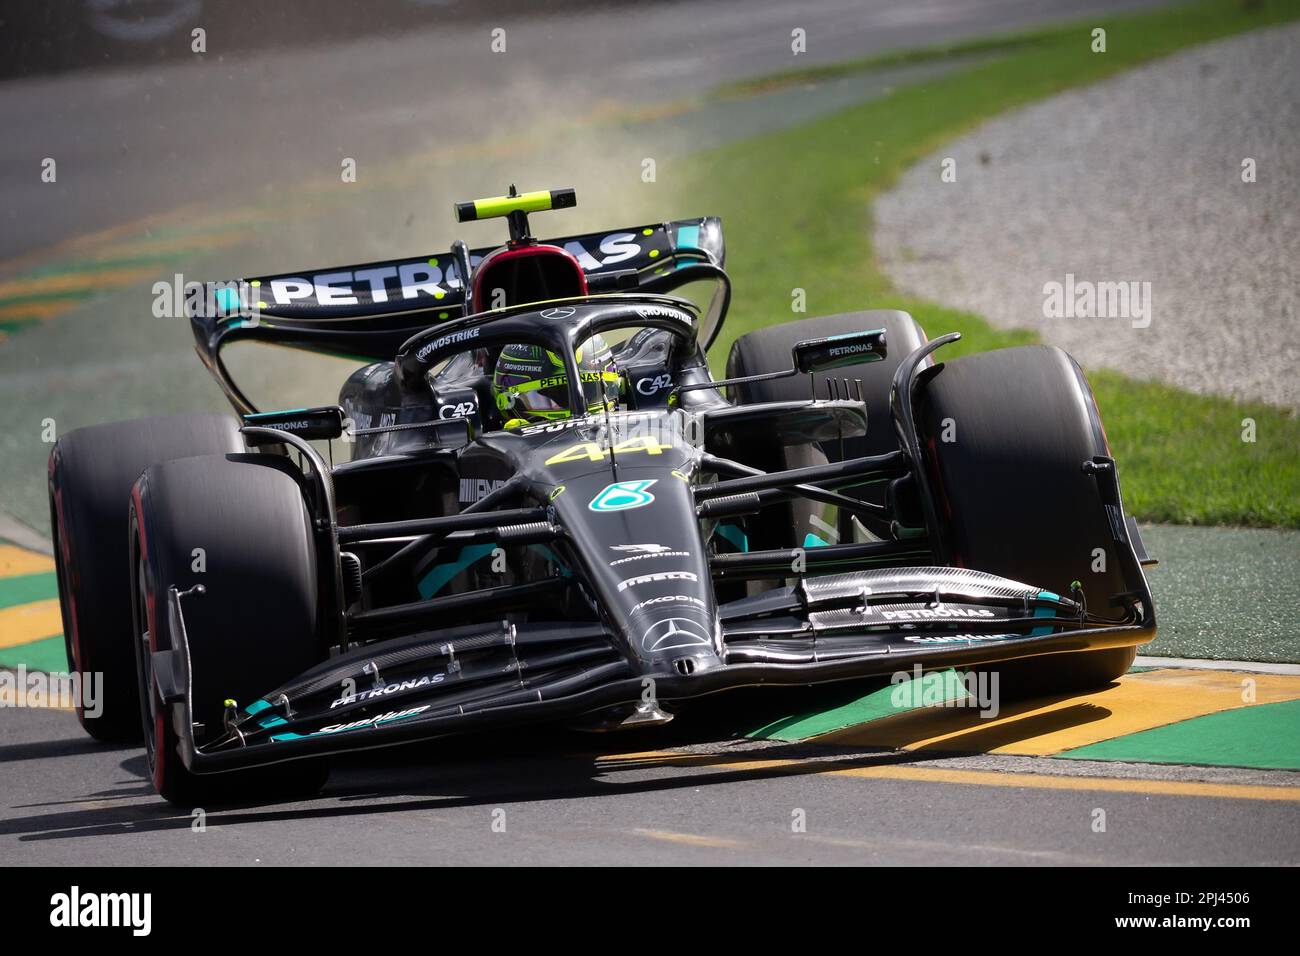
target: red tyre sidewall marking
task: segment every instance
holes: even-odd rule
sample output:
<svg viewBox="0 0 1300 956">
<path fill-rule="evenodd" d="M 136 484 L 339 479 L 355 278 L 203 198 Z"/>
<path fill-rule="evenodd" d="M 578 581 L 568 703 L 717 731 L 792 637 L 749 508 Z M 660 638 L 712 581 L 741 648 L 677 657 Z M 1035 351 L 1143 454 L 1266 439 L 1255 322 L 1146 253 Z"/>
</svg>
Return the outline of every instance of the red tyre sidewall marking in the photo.
<svg viewBox="0 0 1300 956">
<path fill-rule="evenodd" d="M 152 780 L 156 789 L 161 791 L 164 772 L 165 750 L 165 708 L 160 701 L 152 701 L 154 712 L 154 765 L 152 769 Z M 144 525 L 144 511 L 138 483 L 132 488 L 132 501 L 135 509 L 138 544 L 146 568 L 151 568 Z M 150 639 L 150 652 L 156 652 L 158 637 L 156 609 L 156 598 L 150 577 L 146 574 L 145 583 L 146 613 Z M 146 678 L 144 692 L 156 696 L 156 689 L 153 682 L 150 661 L 144 661 Z"/>
<path fill-rule="evenodd" d="M 72 556 L 70 527 L 64 507 L 61 488 L 55 478 L 56 456 L 52 454 L 49 463 L 49 480 L 52 491 L 59 530 L 59 548 L 64 580 L 63 591 L 66 597 L 67 619 L 63 625 L 71 632 L 67 635 L 72 658 L 69 662 L 70 669 L 75 673 L 83 673 L 83 655 L 79 638 L 76 593 L 79 582 Z M 76 695 L 75 711 L 79 721 L 84 724 L 85 720 L 84 710 L 80 695 Z"/>
</svg>

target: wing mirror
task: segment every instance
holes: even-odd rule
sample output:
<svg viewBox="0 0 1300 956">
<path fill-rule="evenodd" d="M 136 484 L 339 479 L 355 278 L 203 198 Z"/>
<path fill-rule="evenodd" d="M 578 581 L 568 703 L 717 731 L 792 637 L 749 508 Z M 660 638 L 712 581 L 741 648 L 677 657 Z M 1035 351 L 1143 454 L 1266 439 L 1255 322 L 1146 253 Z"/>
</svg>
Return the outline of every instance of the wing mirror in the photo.
<svg viewBox="0 0 1300 956">
<path fill-rule="evenodd" d="M 887 354 L 884 328 L 800 341 L 793 346 L 792 353 L 794 367 L 798 372 L 808 374 L 863 363 L 883 360 Z"/>
<path fill-rule="evenodd" d="M 731 379 L 713 380 L 676 386 L 670 396 L 669 406 L 675 405 L 677 394 L 702 389 L 716 389 L 742 383 L 786 378 L 801 374 L 814 375 L 818 372 L 863 363 L 883 360 L 887 356 L 885 328 L 799 341 L 792 348 L 793 368 L 783 371 L 763 373 Z"/>
</svg>

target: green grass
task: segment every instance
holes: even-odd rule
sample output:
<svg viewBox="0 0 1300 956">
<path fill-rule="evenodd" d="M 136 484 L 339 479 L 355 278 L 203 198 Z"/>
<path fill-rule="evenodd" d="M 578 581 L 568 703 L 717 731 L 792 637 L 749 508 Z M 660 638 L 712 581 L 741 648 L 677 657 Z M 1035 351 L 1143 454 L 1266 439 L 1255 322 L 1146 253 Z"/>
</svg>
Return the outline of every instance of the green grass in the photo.
<svg viewBox="0 0 1300 956">
<path fill-rule="evenodd" d="M 806 289 L 808 316 L 870 308 L 899 308 L 911 312 L 932 336 L 958 330 L 965 338 L 942 352 L 942 357 L 1036 341 L 1035 332 L 996 330 L 980 317 L 900 294 L 881 272 L 872 247 L 871 202 L 914 162 L 988 118 L 1009 109 L 1199 43 L 1300 17 L 1300 2 L 1243 5 L 1240 0 L 1214 0 L 1127 17 L 1105 17 L 957 50 L 1007 48 L 1005 57 L 893 93 L 816 122 L 711 150 L 689 159 L 685 207 L 723 216 L 728 234 L 728 264 L 735 290 L 732 313 L 713 356 L 724 358 L 733 338 L 766 324 L 791 320 L 792 287 Z M 1161 384 L 1135 381 L 1110 371 L 1090 371 L 1131 511 L 1141 519 L 1178 522 L 1300 527 L 1300 422 L 1282 409 L 1197 396 Z M 1107 28 L 1108 53 L 1092 54 L 1089 33 L 1095 25 Z M 1258 440 L 1252 444 L 1241 442 L 1242 418 L 1256 419 Z M 855 68 L 875 68 L 875 59 Z"/>
</svg>

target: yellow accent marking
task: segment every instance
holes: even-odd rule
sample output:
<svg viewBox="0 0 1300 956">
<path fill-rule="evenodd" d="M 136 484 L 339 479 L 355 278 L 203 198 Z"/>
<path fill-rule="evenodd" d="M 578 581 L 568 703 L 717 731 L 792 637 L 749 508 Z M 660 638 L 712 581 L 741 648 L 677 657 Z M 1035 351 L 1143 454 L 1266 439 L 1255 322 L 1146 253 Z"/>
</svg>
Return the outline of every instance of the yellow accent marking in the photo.
<svg viewBox="0 0 1300 956">
<path fill-rule="evenodd" d="M 931 768 L 884 766 L 830 771 L 832 775 L 853 777 L 919 781 L 967 785 L 1102 792 L 1136 793 L 1190 797 L 1300 802 L 1300 787 L 1235 784 L 1220 784 L 1192 781 L 1154 780 L 1085 777 Z"/>
<path fill-rule="evenodd" d="M 26 693 L 19 694 L 14 688 L 4 685 L 0 685 L 0 708 L 8 708 L 29 707 Z M 75 707 L 64 705 L 47 705 L 43 705 L 38 709 L 58 710 L 72 712 Z"/>
<path fill-rule="evenodd" d="M 427 259 L 427 264 L 435 268 L 438 264 L 438 259 L 435 257 Z"/>
<path fill-rule="evenodd" d="M 593 442 L 582 442 L 569 446 L 544 461 L 545 466 L 581 461 L 598 463 L 611 454 L 611 449 Z M 637 436 L 617 442 L 612 448 L 615 457 L 637 452 L 644 452 L 651 455 L 659 455 L 665 450 L 671 449 L 673 445 L 660 443 L 651 436 Z"/>
<path fill-rule="evenodd" d="M 102 261 L 149 257 L 159 260 L 157 265 L 161 266 L 166 258 L 191 250 L 203 250 L 221 247 L 228 247 L 247 240 L 249 233 L 246 227 L 225 232 L 203 231 L 170 237 L 153 235 L 118 243 L 110 243 L 99 248 L 89 249 L 79 257 L 94 261 Z"/>
<path fill-rule="evenodd" d="M 635 764 L 672 763 L 676 765 L 710 767 L 738 773 L 771 772 L 876 779 L 1012 788 L 1131 793 L 1205 798 L 1300 802 L 1300 786 L 1221 784 L 1208 782 L 1097 777 L 889 765 L 845 767 L 843 760 L 831 761 L 781 759 L 767 760 L 744 760 L 726 756 L 654 751 L 600 756 L 598 760 Z"/>
<path fill-rule="evenodd" d="M 0 648 L 12 647 L 61 634 L 63 629 L 58 598 L 51 598 L 26 604 L 0 609 Z"/>
<path fill-rule="evenodd" d="M 156 274 L 154 267 L 111 268 L 95 272 L 53 274 L 34 278 L 16 279 L 0 283 L 0 299 L 34 294 L 63 292 L 96 291 L 107 287 L 124 285 Z"/>
<path fill-rule="evenodd" d="M 52 571 L 55 567 L 53 558 L 14 545 L 0 544 L 0 577 L 7 577 Z"/>
<path fill-rule="evenodd" d="M 645 228 L 642 235 L 649 236 L 653 234 L 653 229 L 649 228 Z"/>
<path fill-rule="evenodd" d="M 659 250 L 651 249 L 648 254 L 650 258 L 656 258 L 659 254 Z"/>
<path fill-rule="evenodd" d="M 1048 755 L 1196 717 L 1250 705 L 1300 699 L 1300 675 L 1248 675 L 1230 672 L 1167 669 L 1128 675 L 1109 687 L 1076 695 L 1033 700 L 1005 706 L 995 719 L 980 718 L 978 708 L 922 708 L 817 737 L 817 742 L 837 745 L 948 752 Z M 1255 701 L 1243 700 L 1243 679 L 1255 681 Z"/>
<path fill-rule="evenodd" d="M 643 828 L 636 828 L 630 832 L 638 835 L 683 845 L 717 849 L 740 849 L 748 846 L 744 842 L 726 838 Z"/>
<path fill-rule="evenodd" d="M 0 306 L 0 320 L 16 321 L 46 319 L 56 317 L 83 301 L 76 297 L 33 302 L 4 306 Z"/>
<path fill-rule="evenodd" d="M 504 216 L 515 211 L 530 212 L 550 210 L 552 206 L 552 196 L 549 190 L 522 193 L 514 197 L 504 196 L 473 200 L 476 218 L 480 219 Z"/>
<path fill-rule="evenodd" d="M 600 446 L 593 442 L 582 442 L 568 447 L 545 460 L 544 464 L 548 466 L 579 461 L 600 462 L 605 452 Z"/>
<path fill-rule="evenodd" d="M 251 286 L 256 287 L 260 287 L 262 281 L 256 279 L 251 281 Z"/>
</svg>

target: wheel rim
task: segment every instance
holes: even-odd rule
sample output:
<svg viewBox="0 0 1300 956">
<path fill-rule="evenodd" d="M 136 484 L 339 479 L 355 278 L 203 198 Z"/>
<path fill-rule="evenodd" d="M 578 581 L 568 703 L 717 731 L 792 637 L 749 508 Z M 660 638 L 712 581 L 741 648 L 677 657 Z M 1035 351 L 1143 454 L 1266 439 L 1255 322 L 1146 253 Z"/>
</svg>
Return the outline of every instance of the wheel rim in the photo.
<svg viewBox="0 0 1300 956">
<path fill-rule="evenodd" d="M 150 629 L 148 610 L 147 571 L 143 556 L 138 556 L 136 562 L 136 583 L 133 620 L 133 638 L 138 649 L 141 719 L 148 767 L 151 777 L 157 782 L 160 750 L 163 745 L 162 735 L 163 731 L 162 712 L 151 665 L 151 656 L 156 640 Z"/>
<path fill-rule="evenodd" d="M 82 670 L 79 652 L 76 639 L 76 623 L 73 613 L 74 601 L 70 600 L 70 588 L 74 577 L 67 565 L 70 555 L 65 555 L 65 546 L 62 533 L 61 509 L 56 504 L 51 510 L 51 543 L 53 552 L 61 618 L 64 631 L 65 652 L 67 656 L 70 671 L 75 673 Z M 81 709 L 78 704 L 79 717 Z"/>
</svg>

